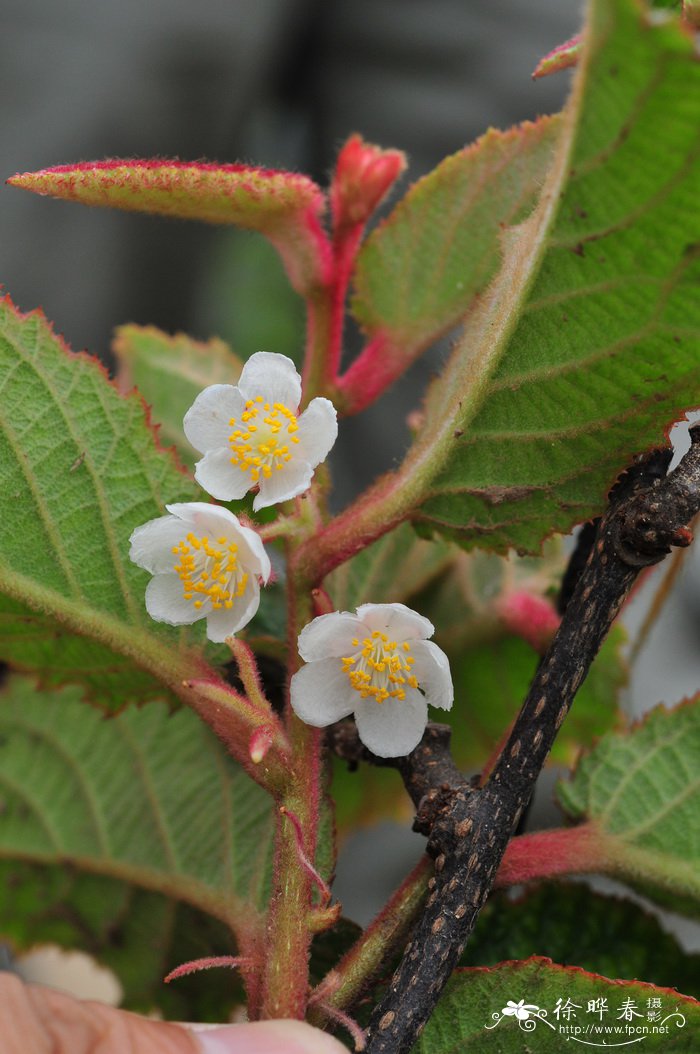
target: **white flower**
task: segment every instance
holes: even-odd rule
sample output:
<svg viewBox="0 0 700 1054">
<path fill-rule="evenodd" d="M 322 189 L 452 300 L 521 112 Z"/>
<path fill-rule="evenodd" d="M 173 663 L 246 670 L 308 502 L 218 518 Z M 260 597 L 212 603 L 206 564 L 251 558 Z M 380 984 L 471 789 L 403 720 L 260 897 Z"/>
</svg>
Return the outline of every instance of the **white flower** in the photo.
<svg viewBox="0 0 700 1054">
<path fill-rule="evenodd" d="M 375 754 L 382 757 L 394 757 L 408 754 L 418 745 L 427 724 L 427 704 L 449 710 L 453 702 L 453 689 L 447 656 L 429 638 L 435 630 L 428 620 L 402 604 L 363 604 L 355 613 L 337 612 L 317 617 L 301 631 L 298 642 L 299 655 L 308 663 L 291 678 L 291 706 L 302 720 L 313 726 L 324 727 L 354 713 L 360 740 Z"/>
<path fill-rule="evenodd" d="M 267 582 L 271 569 L 270 560 L 258 535 L 240 523 L 237 517 L 224 508 L 204 503 L 166 504 L 168 514 L 136 528 L 131 535 L 130 559 L 154 576 L 147 587 L 145 597 L 146 610 L 154 620 L 174 625 L 190 624 L 202 618 L 207 618 L 207 635 L 211 641 L 221 642 L 247 624 L 258 610 L 260 589 L 259 578 Z"/>
<path fill-rule="evenodd" d="M 305 411 L 297 417 L 301 394 L 301 380 L 292 361 L 284 355 L 262 352 L 253 355 L 244 366 L 237 385 L 213 384 L 200 393 L 184 417 L 184 430 L 189 443 L 205 455 L 195 466 L 195 479 L 208 493 L 220 500 L 229 501 L 242 498 L 248 490 L 259 487 L 253 506 L 255 510 L 285 501 L 308 490 L 314 470 L 327 456 L 337 437 L 336 411 L 331 401 L 320 397 L 313 399 Z"/>
</svg>

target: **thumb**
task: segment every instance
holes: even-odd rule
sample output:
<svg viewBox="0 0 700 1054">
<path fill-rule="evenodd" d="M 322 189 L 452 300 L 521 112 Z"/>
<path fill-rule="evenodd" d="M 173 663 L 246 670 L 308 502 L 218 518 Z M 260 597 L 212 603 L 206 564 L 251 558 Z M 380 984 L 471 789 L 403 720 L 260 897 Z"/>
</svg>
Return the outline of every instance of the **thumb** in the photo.
<svg viewBox="0 0 700 1054">
<path fill-rule="evenodd" d="M 187 1026 L 156 1021 L 95 1002 L 78 1000 L 53 989 L 23 983 L 13 974 L 0 973 L 0 1051 L 4 1054 L 103 1054 L 348 1054 L 338 1041 L 303 1022 L 281 1020 L 229 1026 Z"/>
<path fill-rule="evenodd" d="M 209 1028 L 198 1026 L 188 1026 L 195 1032 L 202 1054 L 347 1054 L 347 1049 L 331 1036 L 303 1022 L 294 1020 L 275 1020 L 246 1024 Z"/>
</svg>

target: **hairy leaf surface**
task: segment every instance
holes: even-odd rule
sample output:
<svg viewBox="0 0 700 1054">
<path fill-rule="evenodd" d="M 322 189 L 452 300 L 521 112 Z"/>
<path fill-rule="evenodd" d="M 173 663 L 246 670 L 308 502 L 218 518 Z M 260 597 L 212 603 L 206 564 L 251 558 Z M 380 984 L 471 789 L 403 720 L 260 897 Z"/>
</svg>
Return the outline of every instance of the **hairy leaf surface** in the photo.
<svg viewBox="0 0 700 1054">
<path fill-rule="evenodd" d="M 0 859 L 36 864 L 68 866 L 74 871 L 116 880 L 124 885 L 123 897 L 134 895 L 133 890 L 149 891 L 208 913 L 228 925 L 243 945 L 253 940 L 269 888 L 273 831 L 270 800 L 225 753 L 215 736 L 187 709 L 169 715 L 167 705 L 153 702 L 107 719 L 81 702 L 75 686 L 47 696 L 36 693 L 26 679 L 13 677 L 0 697 Z"/>
<path fill-rule="evenodd" d="M 162 442 L 174 445 L 184 462 L 190 467 L 202 456 L 186 441 L 183 430 L 183 417 L 199 393 L 207 386 L 219 383 L 236 385 L 243 364 L 224 342 L 215 338 L 205 343 L 196 341 L 184 334 L 171 336 L 152 326 L 124 325 L 116 330 L 113 349 L 118 365 L 117 382 L 121 391 L 126 394 L 135 386 L 149 405 L 154 422 L 160 425 L 159 437 Z"/>
<path fill-rule="evenodd" d="M 474 1049 L 484 1054 L 519 1054 L 526 1050 L 557 1054 L 570 1047 L 570 1037 L 589 1042 L 612 1045 L 643 1039 L 643 1049 L 674 1054 L 691 1054 L 696 1049 L 700 1017 L 700 1004 L 688 996 L 680 995 L 673 989 L 659 988 L 637 981 L 614 981 L 576 968 L 559 966 L 544 958 L 535 957 L 518 962 L 505 962 L 498 966 L 460 970 L 452 978 L 415 1048 L 415 1054 L 443 1054 Z M 521 1001 L 543 1013 L 538 1021 L 533 1010 L 522 1022 L 513 1014 L 503 1016 L 503 1008 Z M 659 999 L 660 1018 L 648 1020 L 649 1000 Z M 646 1026 L 648 1034 L 625 1032 L 630 1022 L 624 1015 L 631 1012 L 632 1026 Z M 601 1015 L 588 1009 L 588 1003 L 600 1000 Z M 568 999 L 572 1005 L 568 1017 L 561 1012 Z M 653 1026 L 665 1023 L 664 1031 L 653 1033 Z M 554 1014 L 559 999 L 560 1017 Z"/>
<path fill-rule="evenodd" d="M 57 166 L 32 173 L 17 174 L 7 181 L 12 185 L 43 194 L 87 204 L 196 220 L 217 224 L 231 224 L 263 233 L 274 243 L 283 259 L 292 283 L 301 293 L 328 279 L 329 248 L 318 219 L 326 204 L 321 189 L 307 176 L 237 164 L 222 164 L 165 160 L 114 160 Z"/>
<path fill-rule="evenodd" d="M 549 179 L 534 215 L 504 239 L 504 267 L 486 295 L 472 307 L 454 359 L 430 392 L 426 427 L 413 456 L 420 465 L 429 457 L 438 471 L 422 469 L 426 486 L 416 522 L 458 538 L 470 546 L 536 550 L 546 534 L 567 529 L 601 510 L 607 488 L 634 453 L 662 440 L 665 428 L 680 412 L 700 402 L 700 214 L 695 206 L 700 175 L 700 67 L 691 42 L 674 20 L 650 23 L 635 0 L 593 0 L 583 56 Z"/>
<path fill-rule="evenodd" d="M 460 962 L 460 966 L 482 966 L 515 959 L 524 959 L 533 954 L 544 955 L 563 965 L 577 966 L 613 978 L 639 978 L 659 986 L 672 986 L 696 998 L 700 995 L 700 955 L 684 952 L 675 937 L 665 931 L 654 917 L 632 901 L 595 892 L 587 884 L 576 882 L 545 882 L 515 899 L 502 892 L 491 893 Z"/>
<path fill-rule="evenodd" d="M 580 763 L 571 781 L 559 784 L 557 797 L 570 816 L 577 820 L 587 819 L 598 833 L 603 869 L 643 889 L 655 898 L 673 905 L 676 910 L 700 910 L 700 702 L 697 698 L 674 709 L 657 708 L 629 732 L 606 735 Z"/>
<path fill-rule="evenodd" d="M 379 337 L 408 363 L 414 354 L 459 321 L 475 297 L 488 283 L 499 267 L 499 236 L 503 226 L 519 222 L 532 210 L 548 170 L 561 119 L 549 117 L 517 126 L 504 133 L 491 129 L 474 144 L 443 160 L 437 168 L 417 182 L 384 222 L 369 236 L 358 257 L 355 278 L 354 314 L 372 338 Z"/>
<path fill-rule="evenodd" d="M 176 650 L 184 634 L 151 621 L 144 608 L 144 592 L 149 577 L 128 560 L 128 540 L 134 527 L 163 514 L 165 502 L 201 499 L 201 492 L 181 473 L 170 452 L 158 450 L 140 397 L 120 397 L 97 361 L 64 348 L 39 311 L 22 317 L 7 298 L 0 300 L 0 396 L 4 405 L 0 433 L 0 489 L 5 498 L 0 523 L 0 657 L 23 669 L 34 670 L 49 684 L 78 680 L 89 688 L 93 700 L 114 705 L 163 693 L 156 679 L 161 672 L 169 677 L 184 661 Z"/>
</svg>

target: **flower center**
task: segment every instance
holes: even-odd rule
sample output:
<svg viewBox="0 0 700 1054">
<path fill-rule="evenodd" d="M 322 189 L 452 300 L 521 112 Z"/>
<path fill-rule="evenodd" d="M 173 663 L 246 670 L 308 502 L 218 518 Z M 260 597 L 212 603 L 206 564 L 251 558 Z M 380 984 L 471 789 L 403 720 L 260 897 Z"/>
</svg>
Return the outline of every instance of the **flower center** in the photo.
<svg viewBox="0 0 700 1054">
<path fill-rule="evenodd" d="M 231 418 L 229 423 L 234 429 L 228 439 L 232 452 L 231 463 L 245 472 L 249 472 L 253 483 L 269 478 L 275 470 L 281 470 L 292 457 L 288 444 L 300 442 L 296 434 L 298 428 L 297 417 L 282 403 L 269 404 L 261 395 L 246 402 L 239 426 L 236 418 Z"/>
<path fill-rule="evenodd" d="M 401 700 L 405 698 L 405 685 L 415 688 L 419 687 L 416 677 L 410 672 L 415 660 L 410 656 L 410 646 L 407 641 L 399 645 L 396 641 L 391 641 L 382 631 L 373 631 L 370 637 L 366 637 L 361 641 L 355 638 L 352 643 L 360 649 L 354 655 L 341 658 L 342 668 L 347 675 L 351 685 L 364 699 L 371 695 L 378 704 L 391 697 Z"/>
<path fill-rule="evenodd" d="M 200 608 L 209 600 L 213 609 L 232 608 L 235 599 L 244 593 L 249 576 L 238 567 L 237 545 L 224 536 L 217 539 L 216 544 L 211 544 L 207 536 L 200 538 L 189 532 L 186 539 L 172 549 L 173 554 L 180 558 L 174 567 L 182 582 L 185 600 L 193 600 L 195 608 Z"/>
</svg>

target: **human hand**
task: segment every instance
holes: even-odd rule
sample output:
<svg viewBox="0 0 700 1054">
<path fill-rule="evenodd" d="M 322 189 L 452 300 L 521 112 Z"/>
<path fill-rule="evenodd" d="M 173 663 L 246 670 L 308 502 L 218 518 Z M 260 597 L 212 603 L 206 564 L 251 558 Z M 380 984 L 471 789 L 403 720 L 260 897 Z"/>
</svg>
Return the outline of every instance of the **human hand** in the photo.
<svg viewBox="0 0 700 1054">
<path fill-rule="evenodd" d="M 81 1001 L 50 988 L 24 984 L 13 974 L 1 973 L 0 978 L 0 1054 L 346 1054 L 346 1050 L 337 1040 L 303 1022 L 287 1020 L 213 1027 L 177 1024 L 155 1021 L 93 1001 Z"/>
</svg>

